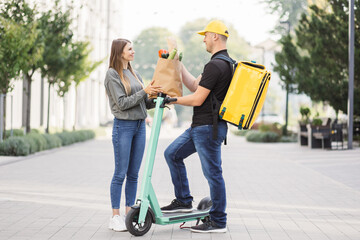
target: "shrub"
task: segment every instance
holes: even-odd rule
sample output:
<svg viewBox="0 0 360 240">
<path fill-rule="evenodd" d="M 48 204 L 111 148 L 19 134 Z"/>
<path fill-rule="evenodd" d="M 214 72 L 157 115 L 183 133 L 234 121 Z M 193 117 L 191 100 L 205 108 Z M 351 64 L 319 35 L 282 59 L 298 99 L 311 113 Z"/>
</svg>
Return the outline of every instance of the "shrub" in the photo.
<svg viewBox="0 0 360 240">
<path fill-rule="evenodd" d="M 264 138 L 264 142 L 278 142 L 280 138 L 280 135 L 278 133 L 272 132 L 266 132 L 265 134 L 264 132 L 263 140 Z"/>
<path fill-rule="evenodd" d="M 38 131 L 33 131 L 25 136 L 10 137 L 0 144 L 0 155 L 15 156 L 23 156 L 40 151 L 57 147 L 64 145 L 69 145 L 76 142 L 83 141 L 94 138 L 95 136 L 95 132 L 91 130 L 81 130 L 79 131 L 69 132 L 65 132 L 54 134 L 39 134 Z"/>
<path fill-rule="evenodd" d="M 75 142 L 75 138 L 73 133 L 72 135 L 70 132 L 63 131 L 65 132 L 57 133 L 55 135 L 60 138 L 63 146 L 66 146 L 71 144 Z"/>
<path fill-rule="evenodd" d="M 26 141 L 24 137 L 14 136 L 16 137 L 11 137 L 5 140 L 1 143 L 0 144 L 0 155 L 13 156 L 25 156 L 29 154 L 30 152 L 30 144 Z"/>
<path fill-rule="evenodd" d="M 282 136 L 281 135 L 280 142 L 297 142 L 297 135 L 295 134 L 288 136 Z"/>
<path fill-rule="evenodd" d="M 280 138 L 280 135 L 274 132 L 263 132 L 255 130 L 247 133 L 246 138 L 247 141 L 252 142 L 278 142 Z"/>
<path fill-rule="evenodd" d="M 91 139 L 95 137 L 95 135 L 94 131 L 90 130 L 78 130 L 80 131 L 69 132 L 65 131 L 61 133 L 56 133 L 55 135 L 59 137 L 61 139 L 63 147 L 64 146 L 69 145 L 74 143 Z"/>
<path fill-rule="evenodd" d="M 49 149 L 60 147 L 61 147 L 62 143 L 60 138 L 58 136 L 50 134 L 45 134 L 42 136 L 46 139 L 48 148 Z"/>
<path fill-rule="evenodd" d="M 35 133 L 40 134 L 40 131 L 37 129 L 31 129 L 31 132 L 29 133 Z"/>
<path fill-rule="evenodd" d="M 91 139 L 95 137 L 95 133 L 93 131 L 87 130 L 80 130 L 75 132 L 75 137 L 76 141 L 85 141 Z"/>
<path fill-rule="evenodd" d="M 231 131 L 234 135 L 239 136 L 246 136 L 247 132 L 251 130 L 245 130 L 231 129 Z"/>
<path fill-rule="evenodd" d="M 259 130 L 262 132 L 274 132 L 278 134 L 279 135 L 281 135 L 281 125 L 277 123 L 272 123 L 274 124 L 260 124 L 259 126 Z"/>
<path fill-rule="evenodd" d="M 267 124 L 263 124 L 259 125 L 259 130 L 262 132 L 266 132 L 271 131 L 271 127 L 272 129 L 271 125 Z"/>
<path fill-rule="evenodd" d="M 302 117 L 301 118 L 301 123 L 306 124 L 310 121 L 309 120 L 311 112 L 309 108 L 304 106 L 300 107 L 300 113 Z"/>
<path fill-rule="evenodd" d="M 30 144 L 30 153 L 34 153 L 40 151 L 42 151 L 48 149 L 47 145 L 47 141 L 46 140 L 42 134 L 34 133 L 30 133 L 25 136 L 25 140 Z"/>
<path fill-rule="evenodd" d="M 322 120 L 319 118 L 314 118 L 312 122 L 312 125 L 317 126 L 321 126 L 322 124 Z"/>
<path fill-rule="evenodd" d="M 22 129 L 13 129 L 13 136 L 24 136 L 24 130 Z M 5 133 L 5 137 L 6 139 L 10 137 L 11 137 L 11 130 L 6 130 Z"/>
</svg>

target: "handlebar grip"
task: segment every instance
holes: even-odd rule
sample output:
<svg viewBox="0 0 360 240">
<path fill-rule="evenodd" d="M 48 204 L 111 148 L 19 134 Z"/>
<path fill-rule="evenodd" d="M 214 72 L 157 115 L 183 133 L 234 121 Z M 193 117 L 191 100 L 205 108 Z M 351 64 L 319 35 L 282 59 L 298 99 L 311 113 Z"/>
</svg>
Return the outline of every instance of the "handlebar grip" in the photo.
<svg viewBox="0 0 360 240">
<path fill-rule="evenodd" d="M 163 108 L 165 107 L 165 104 L 167 104 L 171 102 L 177 101 L 177 98 L 173 98 L 165 97 L 160 107 Z"/>
</svg>

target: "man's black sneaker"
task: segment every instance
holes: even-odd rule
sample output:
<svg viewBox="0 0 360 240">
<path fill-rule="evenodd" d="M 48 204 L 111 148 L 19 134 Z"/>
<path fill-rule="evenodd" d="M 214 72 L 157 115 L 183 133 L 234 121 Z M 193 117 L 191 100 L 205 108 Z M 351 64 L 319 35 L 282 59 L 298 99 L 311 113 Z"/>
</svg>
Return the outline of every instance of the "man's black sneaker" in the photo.
<svg viewBox="0 0 360 240">
<path fill-rule="evenodd" d="M 184 204 L 176 199 L 174 199 L 171 203 L 170 205 L 162 207 L 161 210 L 162 212 L 166 213 L 183 212 L 191 212 L 192 210 L 192 205 L 191 201 L 189 204 Z"/>
<path fill-rule="evenodd" d="M 227 230 L 226 226 L 225 228 L 218 227 L 218 226 L 215 222 L 211 221 L 207 221 L 204 223 L 199 225 L 193 226 L 189 229 L 193 232 L 202 233 L 225 233 Z"/>
</svg>

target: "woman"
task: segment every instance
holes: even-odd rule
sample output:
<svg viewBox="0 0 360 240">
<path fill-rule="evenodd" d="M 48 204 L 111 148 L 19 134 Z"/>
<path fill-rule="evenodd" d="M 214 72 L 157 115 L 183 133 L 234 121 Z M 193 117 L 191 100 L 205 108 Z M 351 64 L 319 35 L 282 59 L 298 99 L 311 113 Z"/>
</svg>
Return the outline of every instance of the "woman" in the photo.
<svg viewBox="0 0 360 240">
<path fill-rule="evenodd" d="M 134 203 L 136 195 L 138 174 L 144 152 L 145 144 L 145 119 L 147 115 L 146 108 L 152 107 L 149 100 L 148 102 L 147 95 L 154 94 L 160 91 L 160 87 L 153 86 L 153 81 L 146 87 L 143 86 L 142 80 L 139 74 L 135 73 L 130 63 L 134 58 L 133 44 L 128 40 L 124 39 L 115 39 L 112 43 L 109 68 L 106 74 L 105 82 L 105 86 L 114 120 L 112 138 L 115 160 L 115 168 L 110 190 L 113 217 L 110 219 L 109 228 L 116 231 L 125 231 L 126 227 L 124 221 L 125 217 L 120 215 L 119 207 L 123 182 L 126 176 L 125 193 L 125 213 L 127 214 L 131 207 Z"/>
</svg>

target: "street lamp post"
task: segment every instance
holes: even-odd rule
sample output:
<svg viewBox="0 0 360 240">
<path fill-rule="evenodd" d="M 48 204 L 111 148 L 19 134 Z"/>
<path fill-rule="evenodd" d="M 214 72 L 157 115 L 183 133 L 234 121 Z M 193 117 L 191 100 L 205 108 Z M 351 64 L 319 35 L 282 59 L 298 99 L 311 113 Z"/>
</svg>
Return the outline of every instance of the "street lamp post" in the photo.
<svg viewBox="0 0 360 240">
<path fill-rule="evenodd" d="M 289 86 L 287 82 L 286 84 L 286 98 L 285 115 L 285 124 L 283 128 L 283 135 L 287 136 L 288 119 L 288 109 L 289 93 Z M 288 35 L 290 35 L 290 23 L 287 19 L 287 21 L 280 21 L 281 24 L 287 24 L 288 27 L 287 30 Z"/>
<path fill-rule="evenodd" d="M 352 144 L 353 138 L 353 116 L 354 94 L 354 44 L 355 32 L 354 27 L 355 29 L 354 22 L 354 0 L 350 0 L 349 3 L 349 73 L 348 94 L 348 149 L 352 149 L 353 148 Z"/>
<path fill-rule="evenodd" d="M 265 47 L 263 46 L 255 46 L 255 48 L 261 49 L 262 53 L 261 62 L 262 60 L 261 64 L 265 66 Z M 261 118 L 262 123 L 264 123 L 265 113 L 265 103 L 266 103 L 265 101 L 261 111 Z"/>
</svg>

